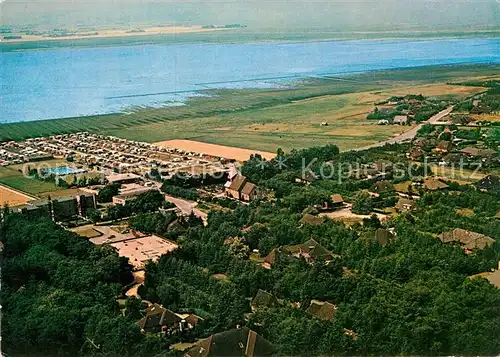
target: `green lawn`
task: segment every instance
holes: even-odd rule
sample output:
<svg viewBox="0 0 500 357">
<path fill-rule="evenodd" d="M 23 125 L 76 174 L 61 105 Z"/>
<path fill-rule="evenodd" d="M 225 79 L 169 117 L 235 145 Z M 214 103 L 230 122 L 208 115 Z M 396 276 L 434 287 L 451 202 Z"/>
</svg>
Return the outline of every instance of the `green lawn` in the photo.
<svg viewBox="0 0 500 357">
<path fill-rule="evenodd" d="M 0 167 L 0 183 L 26 193 L 37 196 L 37 195 L 61 190 L 61 188 L 52 183 L 30 178 L 23 175 L 22 171 L 25 165 L 28 165 L 33 168 L 39 164 L 45 167 L 55 167 L 65 162 L 62 160 L 50 160 L 42 162 L 37 162 L 26 164 L 15 165 L 7 167 Z"/>
</svg>

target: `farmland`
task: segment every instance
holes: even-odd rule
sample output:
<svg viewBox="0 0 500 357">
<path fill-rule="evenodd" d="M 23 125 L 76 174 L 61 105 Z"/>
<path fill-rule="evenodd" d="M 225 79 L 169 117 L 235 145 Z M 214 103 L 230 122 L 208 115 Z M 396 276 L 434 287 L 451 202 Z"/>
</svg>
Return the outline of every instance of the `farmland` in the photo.
<svg viewBox="0 0 500 357">
<path fill-rule="evenodd" d="M 270 89 L 212 90 L 203 92 L 206 96 L 193 97 L 184 106 L 138 109 L 129 114 L 120 113 L 107 115 L 7 124 L 0 125 L 0 140 L 19 140 L 30 137 L 81 131 L 97 132 L 135 140 L 155 142 L 177 139 L 184 139 L 272 152 L 279 148 L 289 151 L 293 148 L 301 148 L 332 143 L 345 150 L 378 142 L 399 134 L 404 128 L 397 126 L 377 126 L 375 122 L 364 119 L 376 103 L 393 95 L 420 94 L 445 99 L 466 97 L 482 92 L 484 88 L 457 86 L 446 83 L 466 79 L 492 77 L 500 71 L 500 65 L 476 65 L 472 66 L 445 66 L 374 72 L 345 76 L 338 78 L 327 77 L 310 79 L 292 83 L 281 83 L 281 87 Z"/>
</svg>

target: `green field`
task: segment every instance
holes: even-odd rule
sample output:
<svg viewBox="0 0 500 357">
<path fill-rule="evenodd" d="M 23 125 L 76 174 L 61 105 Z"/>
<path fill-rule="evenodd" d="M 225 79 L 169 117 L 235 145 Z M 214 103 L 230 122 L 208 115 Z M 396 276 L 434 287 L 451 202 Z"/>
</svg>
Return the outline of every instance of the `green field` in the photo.
<svg viewBox="0 0 500 357">
<path fill-rule="evenodd" d="M 189 139 L 260 150 L 273 151 L 280 147 L 287 150 L 331 143 L 336 144 L 342 149 L 348 149 L 384 140 L 399 133 L 403 128 L 396 126 L 378 126 L 375 122 L 366 120 L 366 114 L 373 109 L 375 103 L 394 94 L 414 93 L 413 88 L 425 95 L 445 98 L 474 95 L 479 91 L 476 87 L 468 87 L 450 94 L 450 87 L 445 83 L 467 78 L 493 76 L 500 73 L 500 65 L 463 65 L 430 67 L 365 73 L 337 78 L 320 78 L 304 80 L 279 89 L 251 89 L 207 91 L 208 96 L 191 98 L 185 106 L 139 109 L 129 114 L 119 114 L 7 124 L 0 125 L 0 140 L 20 140 L 31 137 L 82 131 L 88 131 L 119 136 L 124 138 L 154 142 L 172 139 Z M 326 121 L 329 126 L 321 126 Z"/>
<path fill-rule="evenodd" d="M 64 163 L 64 160 L 51 160 L 42 162 L 15 165 L 6 167 L 0 167 L 0 183 L 31 195 L 37 196 L 62 190 L 63 188 L 57 186 L 52 182 L 46 182 L 25 176 L 23 173 L 27 166 L 34 168 L 38 165 L 42 165 L 43 168 L 55 167 Z"/>
</svg>

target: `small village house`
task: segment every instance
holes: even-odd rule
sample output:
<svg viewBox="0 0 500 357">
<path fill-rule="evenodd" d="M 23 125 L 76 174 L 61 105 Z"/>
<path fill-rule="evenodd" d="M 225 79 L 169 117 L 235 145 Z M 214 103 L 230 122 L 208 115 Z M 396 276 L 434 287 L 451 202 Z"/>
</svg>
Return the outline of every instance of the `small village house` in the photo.
<svg viewBox="0 0 500 357">
<path fill-rule="evenodd" d="M 472 252 L 475 249 L 484 249 L 490 246 L 495 243 L 494 239 L 485 235 L 460 228 L 456 228 L 451 231 L 441 233 L 438 237 L 443 243 L 454 243 L 458 244 L 468 253 Z"/>
<path fill-rule="evenodd" d="M 276 348 L 268 341 L 254 331 L 246 327 L 237 327 L 237 328 L 212 335 L 207 338 L 200 341 L 193 347 L 188 350 L 184 355 L 184 357 L 234 357 L 238 356 L 245 357 L 263 357 L 275 355 Z"/>
<path fill-rule="evenodd" d="M 396 115 L 393 120 L 393 124 L 398 125 L 407 125 L 408 123 L 408 116 L 404 115 Z"/>
<path fill-rule="evenodd" d="M 307 308 L 306 312 L 316 318 L 326 321 L 332 321 L 337 313 L 338 307 L 331 303 L 323 301 L 316 300 L 312 300 L 309 307 Z"/>
</svg>

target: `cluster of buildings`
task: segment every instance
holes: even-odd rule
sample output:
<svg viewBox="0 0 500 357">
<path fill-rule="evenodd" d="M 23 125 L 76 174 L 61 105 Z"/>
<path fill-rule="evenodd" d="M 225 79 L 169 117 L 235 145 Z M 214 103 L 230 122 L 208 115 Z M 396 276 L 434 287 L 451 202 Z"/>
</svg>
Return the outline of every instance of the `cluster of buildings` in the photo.
<svg viewBox="0 0 500 357">
<path fill-rule="evenodd" d="M 7 166 L 13 164 L 45 159 L 56 157 L 68 159 L 76 164 L 100 168 L 101 171 L 106 170 L 144 174 L 150 171 L 152 167 L 158 168 L 160 174 L 164 173 L 166 177 L 180 171 L 191 171 L 193 167 L 202 167 L 209 171 L 220 171 L 224 168 L 225 160 L 209 157 L 203 154 L 181 150 L 163 146 L 159 146 L 149 143 L 129 140 L 112 136 L 107 136 L 85 132 L 57 135 L 46 137 L 28 139 L 20 143 L 12 141 L 0 144 L 0 164 Z"/>
<path fill-rule="evenodd" d="M 79 191 L 75 194 L 63 197 L 36 199 L 25 204 L 12 207 L 12 211 L 31 217 L 46 217 L 59 222 L 71 220 L 79 216 L 82 217 L 87 217 L 89 212 L 97 207 L 96 195 L 88 192 Z"/>
<path fill-rule="evenodd" d="M 43 145 L 32 145 L 27 142 L 21 142 L 9 141 L 7 142 L 0 142 L 0 166 L 7 166 L 42 160 L 52 159 L 54 157 L 52 155 L 43 150 Z"/>
</svg>

